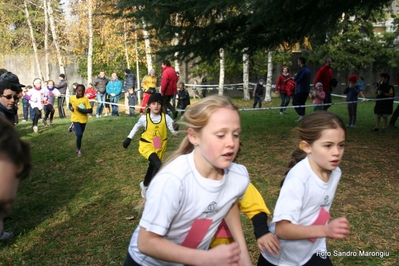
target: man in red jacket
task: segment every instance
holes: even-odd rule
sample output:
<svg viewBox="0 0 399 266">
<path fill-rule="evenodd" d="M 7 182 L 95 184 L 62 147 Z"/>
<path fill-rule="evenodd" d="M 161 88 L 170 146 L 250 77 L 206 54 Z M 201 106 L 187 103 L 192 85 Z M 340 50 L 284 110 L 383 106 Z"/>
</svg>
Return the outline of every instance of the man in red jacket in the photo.
<svg viewBox="0 0 399 266">
<path fill-rule="evenodd" d="M 324 104 L 331 104 L 332 101 L 331 96 L 331 87 L 330 82 L 333 76 L 332 75 L 332 71 L 331 66 L 332 62 L 330 58 L 326 58 L 324 66 L 321 67 L 318 71 L 315 78 L 314 83 L 315 84 L 319 83 L 320 81 L 323 85 L 323 90 L 325 94 Z M 329 105 L 324 105 L 323 109 L 326 110 L 331 106 Z"/>
<path fill-rule="evenodd" d="M 168 108 L 172 112 L 174 120 L 176 118 L 178 113 L 175 108 L 170 102 L 171 98 L 173 97 L 173 95 L 177 94 L 177 87 L 178 77 L 175 71 L 171 66 L 169 61 L 165 59 L 162 63 L 163 72 L 162 73 L 161 85 L 160 92 L 162 96 L 163 100 L 163 106 L 165 114 Z"/>
</svg>

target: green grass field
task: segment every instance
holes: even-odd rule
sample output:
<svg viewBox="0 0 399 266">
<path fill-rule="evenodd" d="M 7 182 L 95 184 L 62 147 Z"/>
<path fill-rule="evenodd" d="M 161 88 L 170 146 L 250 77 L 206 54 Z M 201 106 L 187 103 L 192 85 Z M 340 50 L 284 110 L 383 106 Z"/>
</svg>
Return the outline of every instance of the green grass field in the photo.
<svg viewBox="0 0 399 266">
<path fill-rule="evenodd" d="M 16 237 L 8 241 L 0 242 L 0 265 L 122 265 L 132 233 L 138 223 L 139 215 L 135 208 L 141 201 L 139 185 L 149 164 L 138 152 L 139 135 L 135 136 L 127 151 L 121 145 L 138 118 L 118 117 L 90 118 L 84 134 L 82 149 L 83 157 L 77 157 L 75 153 L 75 135 L 67 131 L 69 120 L 55 119 L 55 126 L 45 128 L 40 123 L 38 135 L 31 132 L 31 123 L 20 123 L 17 128 L 23 138 L 31 143 L 34 165 L 32 176 L 21 185 L 16 202 L 5 225 L 6 231 L 14 231 Z M 341 167 L 343 174 L 331 211 L 332 218 L 346 216 L 351 223 L 351 233 L 345 240 L 327 240 L 332 262 L 336 265 L 399 265 L 398 253 L 399 247 L 398 187 L 399 179 L 398 161 L 399 143 L 399 129 L 393 129 L 386 132 L 371 132 L 375 122 L 373 112 L 374 102 L 359 103 L 357 129 L 348 129 L 346 152 Z M 291 153 L 298 145 L 291 137 L 291 131 L 297 124 L 294 120 L 298 117 L 293 109 L 289 109 L 287 115 L 279 115 L 279 110 L 241 111 L 243 148 L 238 161 L 247 167 L 252 180 L 263 196 L 272 213 L 279 190 L 279 183 L 285 171 Z M 259 255 L 250 221 L 242 216 L 248 247 L 255 264 Z M 346 105 L 333 105 L 329 111 L 339 114 L 347 123 Z M 166 157 L 177 147 L 182 137 L 169 137 Z M 239 107 L 246 108 L 252 105 L 252 101 L 234 100 Z M 389 256 L 377 256 L 380 254 L 360 254 L 360 251 L 379 252 L 389 252 Z M 279 98 L 269 103 L 263 103 L 264 107 L 279 106 Z M 356 256 L 343 256 L 349 251 L 356 252 Z M 130 216 L 136 216 L 136 220 L 126 220 Z M 312 110 L 307 107 L 307 114 Z"/>
</svg>

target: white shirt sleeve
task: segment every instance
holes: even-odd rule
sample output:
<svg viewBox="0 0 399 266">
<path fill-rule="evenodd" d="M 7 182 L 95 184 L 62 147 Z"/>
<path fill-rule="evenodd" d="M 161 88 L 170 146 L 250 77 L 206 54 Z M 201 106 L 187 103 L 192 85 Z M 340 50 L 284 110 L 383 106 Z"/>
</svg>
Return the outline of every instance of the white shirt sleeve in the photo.
<svg viewBox="0 0 399 266">
<path fill-rule="evenodd" d="M 167 126 L 170 131 L 173 135 L 177 135 L 178 133 L 178 132 L 174 130 L 173 125 L 174 121 L 173 120 L 169 115 L 165 114 Z"/>
<path fill-rule="evenodd" d="M 132 139 L 133 137 L 141 127 L 146 127 L 146 115 L 142 115 L 132 129 L 129 134 L 127 138 L 128 138 Z"/>
</svg>

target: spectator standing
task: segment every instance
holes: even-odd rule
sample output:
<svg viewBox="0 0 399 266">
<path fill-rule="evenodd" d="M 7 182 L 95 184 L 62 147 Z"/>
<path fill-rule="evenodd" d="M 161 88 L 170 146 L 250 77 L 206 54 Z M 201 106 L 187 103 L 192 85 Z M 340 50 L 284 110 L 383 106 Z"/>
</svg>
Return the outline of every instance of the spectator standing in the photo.
<svg viewBox="0 0 399 266">
<path fill-rule="evenodd" d="M 125 78 L 123 86 L 123 90 L 125 101 L 124 100 L 125 108 L 125 114 L 129 115 L 129 110 L 130 110 L 128 101 L 129 91 L 130 88 L 135 89 L 136 80 L 136 76 L 133 73 L 132 74 L 130 69 L 126 69 L 125 72 Z"/>
<path fill-rule="evenodd" d="M 325 97 L 325 93 L 323 90 L 323 84 L 320 82 L 318 82 L 315 87 L 312 94 L 310 94 L 310 98 L 312 99 L 313 107 L 313 111 L 319 111 L 323 110 L 323 101 Z"/>
<path fill-rule="evenodd" d="M 170 102 L 170 101 L 173 96 L 173 95 L 177 94 L 177 87 L 178 77 L 175 71 L 171 66 L 169 61 L 165 59 L 162 63 L 163 72 L 162 73 L 161 85 L 160 92 L 162 96 L 163 100 L 163 105 L 164 113 L 167 113 L 167 109 L 169 109 L 173 115 L 174 120 L 176 118 L 178 113 L 177 112 L 175 108 Z"/>
<path fill-rule="evenodd" d="M 59 77 L 59 83 L 55 85 L 55 89 L 56 87 L 60 93 L 60 97 L 58 97 L 58 108 L 59 118 L 66 118 L 65 110 L 64 109 L 64 105 L 66 97 L 69 96 L 69 90 L 67 96 L 68 85 L 67 81 L 65 79 L 65 74 L 60 74 Z"/>
<path fill-rule="evenodd" d="M 104 107 L 106 95 L 106 85 L 108 84 L 109 80 L 110 79 L 106 78 L 105 73 L 104 71 L 101 71 L 94 81 L 94 87 L 97 92 L 97 100 L 98 104 L 96 112 L 96 117 L 101 117 Z"/>
<path fill-rule="evenodd" d="M 300 106 L 305 105 L 308 95 L 310 91 L 310 79 L 311 73 L 309 69 L 306 65 L 306 60 L 303 56 L 298 59 L 298 64 L 300 68 L 295 78 L 296 85 L 297 84 L 293 100 L 293 106 Z M 299 118 L 295 121 L 297 122 L 301 121 L 305 115 L 306 109 L 305 107 L 296 107 L 295 110 L 299 116 Z"/>
<path fill-rule="evenodd" d="M 356 128 L 357 109 L 358 94 L 361 91 L 358 84 L 357 86 L 356 84 L 359 78 L 354 74 L 348 78 L 349 84 L 345 89 L 343 92 L 346 96 L 346 100 L 348 103 L 348 107 L 347 105 L 348 110 L 348 114 L 349 120 L 347 125 L 345 126 L 352 128 Z"/>
<path fill-rule="evenodd" d="M 109 94 L 110 98 L 110 103 L 112 106 L 112 116 L 119 116 L 118 109 L 119 99 L 122 92 L 122 88 L 123 86 L 122 82 L 118 79 L 117 75 L 114 71 L 111 76 L 111 79 L 106 86 L 106 93 Z"/>
<path fill-rule="evenodd" d="M 291 96 L 293 92 L 290 89 L 287 85 L 290 80 L 292 80 L 292 78 L 289 72 L 289 68 L 287 66 L 283 66 L 282 71 L 282 72 L 278 77 L 276 83 L 275 91 L 280 93 L 279 94 L 281 99 L 281 104 L 280 113 L 281 115 L 286 113 L 286 107 L 289 105 Z"/>
<path fill-rule="evenodd" d="M 89 83 L 85 91 L 85 94 L 89 101 L 92 109 L 93 109 L 96 97 L 96 91 L 93 87 L 92 83 Z M 91 117 L 93 116 L 92 113 L 89 113 L 89 117 Z"/>
<path fill-rule="evenodd" d="M 135 107 L 137 104 L 137 98 L 136 93 L 133 88 L 129 88 L 128 91 L 128 100 L 129 116 L 131 117 L 135 117 Z"/>
<path fill-rule="evenodd" d="M 179 85 L 179 90 L 177 96 L 177 106 L 181 111 L 181 115 L 182 117 L 184 113 L 187 106 L 190 105 L 190 96 L 188 92 L 185 88 L 185 86 L 184 82 L 180 82 Z"/>
<path fill-rule="evenodd" d="M 331 87 L 330 82 L 333 77 L 333 73 L 331 67 L 332 61 L 329 57 L 325 59 L 325 64 L 319 69 L 314 80 L 314 84 L 318 83 L 316 82 L 321 82 L 323 85 L 323 91 L 325 92 L 324 105 L 323 109 L 326 110 L 329 108 L 332 101 L 331 96 Z"/>
<path fill-rule="evenodd" d="M 375 92 L 377 100 L 375 104 L 374 111 L 376 118 L 376 124 L 372 131 L 379 131 L 379 129 L 381 118 L 383 118 L 383 126 L 382 130 L 383 132 L 387 131 L 387 122 L 388 116 L 392 114 L 393 110 L 393 99 L 381 100 L 385 98 L 390 98 L 395 96 L 394 91 L 394 87 L 389 84 L 390 77 L 388 73 L 381 73 L 379 79 L 380 84 L 376 88 Z"/>
<path fill-rule="evenodd" d="M 19 83 L 19 79 L 16 75 L 11 72 L 8 72 L 4 69 L 2 69 L 0 79 L 2 82 L 0 90 L 0 113 L 4 115 L 11 123 L 18 124 L 18 116 L 17 112 L 18 110 L 18 106 L 19 99 L 23 96 L 22 87 L 26 86 Z"/>
<path fill-rule="evenodd" d="M 257 84 L 253 92 L 254 103 L 253 104 L 253 108 L 255 108 L 258 103 L 260 109 L 261 107 L 262 109 L 262 101 L 264 93 L 264 88 L 263 83 L 264 85 L 264 80 L 262 79 L 260 79 Z"/>
<path fill-rule="evenodd" d="M 149 99 L 151 95 L 152 94 L 156 92 L 156 87 L 157 79 L 155 76 L 155 70 L 153 69 L 151 69 L 148 75 L 143 78 L 141 85 L 143 89 L 143 99 L 141 104 L 140 113 L 142 116 L 144 108 L 146 107 Z"/>
<path fill-rule="evenodd" d="M 359 95 L 364 99 L 365 97 L 363 92 L 365 88 L 364 78 L 361 75 L 358 80 L 358 84 L 357 84 L 359 88 Z"/>
<path fill-rule="evenodd" d="M 29 113 L 31 116 L 32 119 L 32 113 L 30 111 L 31 107 L 30 109 L 29 101 L 25 96 L 27 93 L 32 87 L 33 86 L 29 85 L 24 88 L 26 89 L 23 89 L 22 103 L 23 107 L 23 121 L 21 122 L 27 122 L 29 118 Z"/>
</svg>

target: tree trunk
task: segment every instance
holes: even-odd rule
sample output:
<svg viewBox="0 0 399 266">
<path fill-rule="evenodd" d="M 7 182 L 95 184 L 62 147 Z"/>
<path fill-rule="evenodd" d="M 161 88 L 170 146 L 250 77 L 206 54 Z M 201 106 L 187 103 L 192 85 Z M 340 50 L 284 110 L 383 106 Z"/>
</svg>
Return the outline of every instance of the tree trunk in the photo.
<svg viewBox="0 0 399 266">
<path fill-rule="evenodd" d="M 92 63 L 93 57 L 93 18 L 92 14 L 93 4 L 92 0 L 88 0 L 88 25 L 89 42 L 88 46 L 87 65 L 87 75 L 88 83 L 91 83 L 92 81 L 92 71 L 93 61 Z"/>
<path fill-rule="evenodd" d="M 138 50 L 137 33 L 137 29 L 136 27 L 135 34 L 135 45 L 136 63 L 136 74 L 137 88 L 137 92 L 139 92 L 139 89 L 141 85 L 140 82 L 139 69 L 138 54 Z M 140 95 L 137 95 L 138 100 L 138 104 L 140 107 L 141 103 L 141 99 Z"/>
<path fill-rule="evenodd" d="M 126 22 L 124 22 L 124 46 L 126 62 L 127 68 L 130 69 L 130 63 L 128 51 L 127 40 L 127 31 Z M 138 59 L 136 56 L 136 63 Z"/>
<path fill-rule="evenodd" d="M 271 97 L 272 78 L 273 66 L 272 61 L 273 55 L 272 51 L 269 51 L 268 54 L 268 65 L 266 87 L 265 100 L 266 102 L 270 102 L 272 100 Z"/>
<path fill-rule="evenodd" d="M 44 42 L 45 60 L 45 79 L 48 80 L 50 79 L 49 59 L 49 52 L 48 37 L 49 31 L 47 7 L 47 0 L 43 0 L 43 6 L 45 23 L 44 36 Z"/>
<path fill-rule="evenodd" d="M 218 93 L 219 95 L 223 95 L 224 84 L 225 72 L 224 66 L 225 60 L 224 49 L 222 48 L 219 49 L 220 63 L 220 71 L 219 84 Z"/>
<path fill-rule="evenodd" d="M 174 60 L 175 71 L 180 72 L 180 61 L 177 59 Z M 175 37 L 172 42 L 173 42 L 174 47 L 175 46 L 179 44 L 178 35 L 179 37 L 178 33 L 175 33 Z M 176 26 L 179 26 L 179 13 L 177 13 L 175 18 L 175 22 Z M 177 52 L 176 51 L 174 55 L 176 59 L 177 58 L 179 53 Z"/>
<path fill-rule="evenodd" d="M 249 56 L 246 52 L 245 54 L 246 49 L 245 48 L 243 55 L 243 86 L 244 100 L 250 100 L 249 87 Z"/>
<path fill-rule="evenodd" d="M 56 51 L 56 54 L 61 74 L 65 74 L 65 68 L 63 63 L 63 59 L 61 53 L 58 41 L 57 33 L 56 32 L 56 28 L 54 20 L 53 11 L 51 4 L 51 1 L 47 1 L 47 12 L 49 17 L 51 33 L 52 33 L 53 40 Z"/>
<path fill-rule="evenodd" d="M 150 70 L 153 69 L 151 53 L 151 45 L 149 37 L 148 31 L 145 29 L 146 25 L 144 20 L 142 20 L 143 26 L 143 33 L 145 45 L 145 50 L 147 63 L 147 67 L 148 71 L 147 73 L 150 73 Z"/>
<path fill-rule="evenodd" d="M 36 67 L 38 71 L 38 74 L 41 79 L 43 79 L 43 76 L 41 72 L 40 63 L 37 49 L 36 40 L 35 40 L 33 28 L 31 22 L 29 15 L 29 12 L 27 6 L 27 1 L 25 0 L 24 1 L 25 14 L 28 26 L 30 30 L 31 39 L 34 52 L 34 55 L 36 63 Z"/>
</svg>

